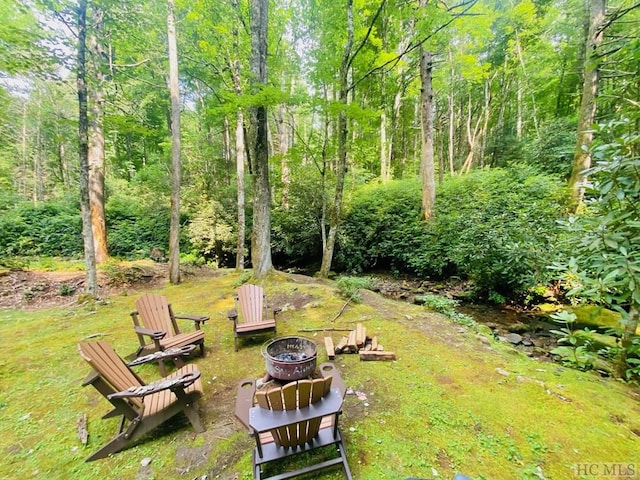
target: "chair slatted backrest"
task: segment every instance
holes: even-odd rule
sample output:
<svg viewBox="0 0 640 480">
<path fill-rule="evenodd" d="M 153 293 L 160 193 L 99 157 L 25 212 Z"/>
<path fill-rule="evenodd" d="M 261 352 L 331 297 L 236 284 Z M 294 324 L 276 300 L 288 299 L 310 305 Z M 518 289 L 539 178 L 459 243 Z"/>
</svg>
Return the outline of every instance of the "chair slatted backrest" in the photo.
<svg viewBox="0 0 640 480">
<path fill-rule="evenodd" d="M 259 323 L 267 319 L 267 309 L 265 299 L 264 300 L 265 294 L 263 288 L 252 284 L 246 284 L 239 287 L 237 294 L 237 299 L 241 316 L 240 323 Z"/>
<path fill-rule="evenodd" d="M 257 404 L 262 408 L 275 411 L 285 410 L 290 411 L 299 408 L 304 408 L 318 401 L 330 391 L 332 376 L 311 380 L 301 380 L 297 382 L 292 382 L 284 386 L 266 391 L 260 391 L 255 394 Z M 285 447 L 300 446 L 312 440 L 318 434 L 322 418 L 317 418 L 300 422 L 276 429 L 271 432 L 277 445 Z"/>
<path fill-rule="evenodd" d="M 94 369 L 104 380 L 112 386 L 115 392 L 123 391 L 131 387 L 135 387 L 145 385 L 131 370 L 106 341 L 96 341 L 94 342 L 83 342 L 78 345 L 78 349 L 80 354 Z M 137 407 L 141 408 L 143 406 L 142 401 L 138 398 L 132 397 L 127 400 Z"/>
<path fill-rule="evenodd" d="M 175 334 L 171 319 L 171 314 L 166 297 L 160 295 L 147 293 L 138 298 L 135 303 L 136 308 L 145 328 L 153 330 L 166 332 L 165 338 L 173 337 Z"/>
</svg>

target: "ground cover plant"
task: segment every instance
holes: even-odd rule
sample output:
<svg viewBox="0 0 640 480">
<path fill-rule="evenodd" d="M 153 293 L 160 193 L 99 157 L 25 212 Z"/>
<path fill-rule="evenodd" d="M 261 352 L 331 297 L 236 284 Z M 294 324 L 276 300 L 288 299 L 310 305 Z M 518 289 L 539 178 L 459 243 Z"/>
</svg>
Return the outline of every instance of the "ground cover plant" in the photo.
<svg viewBox="0 0 640 480">
<path fill-rule="evenodd" d="M 239 351 L 234 354 L 232 329 L 225 312 L 233 306 L 233 291 L 249 277 L 227 270 L 203 270 L 180 284 L 132 285 L 98 303 L 65 303 L 47 309 L 9 308 L 0 311 L 0 334 L 3 339 L 0 372 L 0 448 L 4 455 L 0 467 L 0 478 L 88 479 L 93 478 L 133 479 L 170 478 L 251 479 L 250 439 L 233 416 L 234 391 L 241 378 L 263 376 L 265 366 L 259 350 L 268 336 L 244 341 Z M 455 472 L 463 472 L 475 479 L 543 479 L 596 478 L 574 474 L 577 464 L 636 463 L 640 446 L 640 393 L 637 388 L 614 380 L 532 359 L 483 335 L 481 329 L 454 323 L 445 316 L 420 306 L 394 301 L 362 288 L 360 302 L 352 302 L 335 318 L 345 302 L 335 282 L 277 272 L 263 283 L 269 298 L 284 309 L 279 316 L 278 335 L 304 334 L 320 343 L 325 334 L 339 335 L 338 330 L 318 331 L 324 328 L 351 328 L 359 321 L 399 358 L 394 362 L 360 362 L 356 355 L 343 355 L 334 360 L 351 392 L 346 397 L 342 422 L 350 465 L 355 479 L 451 478 Z M 115 434 L 117 420 L 101 420 L 109 405 L 94 389 L 80 387 L 88 368 L 77 352 L 77 342 L 91 338 L 106 339 L 122 356 L 133 352 L 137 344 L 129 314 L 138 295 L 150 290 L 168 296 L 176 313 L 200 313 L 212 316 L 206 327 L 207 357 L 194 359 L 203 376 L 205 393 L 200 406 L 207 432 L 195 436 L 185 420 L 171 423 L 135 447 L 101 461 L 85 464 L 83 459 Z M 89 445 L 84 447 L 76 437 L 76 422 L 83 413 L 88 417 Z M 146 365 L 138 370 L 142 377 L 150 381 L 160 376 L 156 367 Z M 341 471 L 328 471 L 312 478 L 341 479 Z M 324 349 L 319 346 L 319 361 L 326 361 Z"/>
</svg>

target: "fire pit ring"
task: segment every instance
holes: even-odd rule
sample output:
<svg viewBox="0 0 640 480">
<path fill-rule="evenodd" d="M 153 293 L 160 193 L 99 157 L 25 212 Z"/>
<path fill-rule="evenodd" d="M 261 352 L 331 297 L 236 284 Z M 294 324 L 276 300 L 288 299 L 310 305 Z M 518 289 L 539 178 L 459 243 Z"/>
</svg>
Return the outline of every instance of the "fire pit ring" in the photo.
<svg viewBox="0 0 640 480">
<path fill-rule="evenodd" d="M 317 351 L 316 345 L 312 340 L 305 337 L 297 336 L 286 336 L 272 340 L 262 347 L 262 353 L 265 359 L 267 373 L 272 377 L 279 380 L 288 381 L 298 380 L 309 377 L 316 369 Z"/>
</svg>

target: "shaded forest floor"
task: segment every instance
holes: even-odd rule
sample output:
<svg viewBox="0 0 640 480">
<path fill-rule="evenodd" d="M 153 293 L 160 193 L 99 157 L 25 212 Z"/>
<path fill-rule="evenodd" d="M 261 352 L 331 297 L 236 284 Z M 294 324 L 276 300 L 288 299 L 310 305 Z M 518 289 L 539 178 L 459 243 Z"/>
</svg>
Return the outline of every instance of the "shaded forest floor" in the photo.
<svg viewBox="0 0 640 480">
<path fill-rule="evenodd" d="M 225 318 L 242 277 L 231 270 L 184 271 L 185 282 L 176 286 L 166 284 L 165 265 L 140 264 L 115 267 L 101 276 L 103 302 L 90 304 L 69 289 L 83 281 L 82 272 L 28 275 L 17 271 L 3 276 L 0 336 L 13 340 L 2 346 L 0 397 L 0 450 L 6 457 L 0 465 L 0 478 L 92 479 L 103 478 L 141 480 L 157 478 L 244 480 L 251 479 L 251 440 L 233 415 L 236 387 L 242 378 L 260 378 L 265 372 L 260 349 L 269 336 L 244 340 L 239 351 L 234 353 L 231 323 Z M 446 317 L 405 301 L 395 301 L 374 292 L 364 291 L 361 303 L 352 303 L 338 316 L 345 303 L 333 282 L 300 275 L 276 273 L 264 283 L 270 302 L 284 309 L 278 317 L 278 335 L 301 334 L 312 338 L 319 344 L 319 363 L 327 360 L 321 340 L 327 334 L 337 341 L 342 332 L 361 322 L 387 349 L 397 353 L 397 362 L 361 362 L 356 355 L 339 355 L 335 361 L 349 390 L 341 422 L 354 479 L 450 478 L 459 471 L 477 480 L 599 478 L 576 475 L 576 464 L 635 463 L 640 446 L 640 395 L 636 387 L 530 358 L 472 328 L 451 323 Z M 207 356 L 192 359 L 202 373 L 205 391 L 199 406 L 207 431 L 196 436 L 184 421 L 172 422 L 134 447 L 106 459 L 87 464 L 82 460 L 115 434 L 116 420 L 100 420 L 109 405 L 94 389 L 80 387 L 88 369 L 76 352 L 77 342 L 98 337 L 107 340 L 123 357 L 135 350 L 137 344 L 129 315 L 136 297 L 147 290 L 167 295 L 177 313 L 207 314 L 212 318 L 205 326 Z M 89 444 L 84 447 L 76 436 L 76 421 L 83 413 L 88 417 Z M 148 364 L 137 371 L 146 381 L 158 378 L 157 368 Z M 329 471 L 313 478 L 325 480 L 343 478 L 339 471 Z"/>
</svg>

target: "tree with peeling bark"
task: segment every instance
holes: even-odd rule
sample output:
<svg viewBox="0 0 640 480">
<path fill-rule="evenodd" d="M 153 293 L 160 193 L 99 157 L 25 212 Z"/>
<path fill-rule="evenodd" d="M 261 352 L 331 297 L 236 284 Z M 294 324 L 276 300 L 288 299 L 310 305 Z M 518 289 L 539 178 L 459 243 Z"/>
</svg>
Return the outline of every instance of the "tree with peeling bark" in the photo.
<svg viewBox="0 0 640 480">
<path fill-rule="evenodd" d="M 88 153 L 89 175 L 89 188 L 91 221 L 96 263 L 100 264 L 108 261 L 107 237 L 105 213 L 105 157 L 104 110 L 105 54 L 101 36 L 104 25 L 104 11 L 95 3 L 91 11 L 91 26 L 88 37 L 88 50 L 91 55 L 87 71 L 92 80 L 88 95 L 90 113 L 89 120 L 89 148 Z"/>
<path fill-rule="evenodd" d="M 182 168 L 181 161 L 180 103 L 180 96 L 178 76 L 177 38 L 175 24 L 174 1 L 168 0 L 167 23 L 169 62 L 169 88 L 171 104 L 170 123 L 171 145 L 171 203 L 169 245 L 169 279 L 172 284 L 177 284 L 181 282 L 180 269 L 180 193 Z"/>
<path fill-rule="evenodd" d="M 89 148 L 88 133 L 89 129 L 88 110 L 86 68 L 87 38 L 87 0 L 80 0 L 77 9 L 77 69 L 76 76 L 79 112 L 78 123 L 78 137 L 81 209 L 82 219 L 82 231 L 84 242 L 84 248 L 85 264 L 87 272 L 86 289 L 87 293 L 94 296 L 98 294 L 97 272 L 90 213 L 91 209 L 89 193 L 89 169 L 88 154 Z"/>
<path fill-rule="evenodd" d="M 236 266 L 236 271 L 241 272 L 244 270 L 245 257 L 245 240 L 246 234 L 245 211 L 245 161 L 246 163 L 245 152 L 246 147 L 245 140 L 245 136 L 244 113 L 242 107 L 238 106 L 236 113 L 235 148 L 236 170 L 237 198 L 237 223 Z M 239 44 L 239 29 L 237 24 L 240 23 L 240 14 L 237 0 L 233 0 L 232 4 L 237 16 L 236 24 L 234 24 L 232 32 L 233 40 L 233 56 L 232 75 L 234 91 L 237 95 L 242 95 L 243 92 L 240 75 L 240 59 L 238 58 Z"/>
<path fill-rule="evenodd" d="M 569 183 L 572 193 L 572 198 L 577 209 L 581 203 L 584 193 L 584 188 L 587 178 L 584 172 L 591 167 L 591 156 L 589 148 L 593 138 L 593 125 L 595 118 L 597 106 L 596 101 L 598 94 L 600 75 L 598 48 L 602 43 L 604 36 L 604 27 L 606 8 L 606 0 L 591 0 L 589 12 L 589 25 L 585 41 L 586 47 L 586 53 L 583 68 L 583 84 L 580 108 L 578 114 L 578 124 L 577 141 L 573 164 L 572 172 Z"/>
<path fill-rule="evenodd" d="M 264 103 L 251 107 L 251 122 L 253 146 L 253 186 L 254 190 L 253 211 L 252 249 L 251 254 L 253 274 L 256 278 L 264 278 L 273 268 L 271 253 L 271 223 L 270 219 L 271 199 L 271 191 L 269 177 L 268 127 L 267 108 Z M 268 9 L 268 0 L 251 0 L 251 75 L 252 93 L 257 93 L 267 85 Z"/>
</svg>

